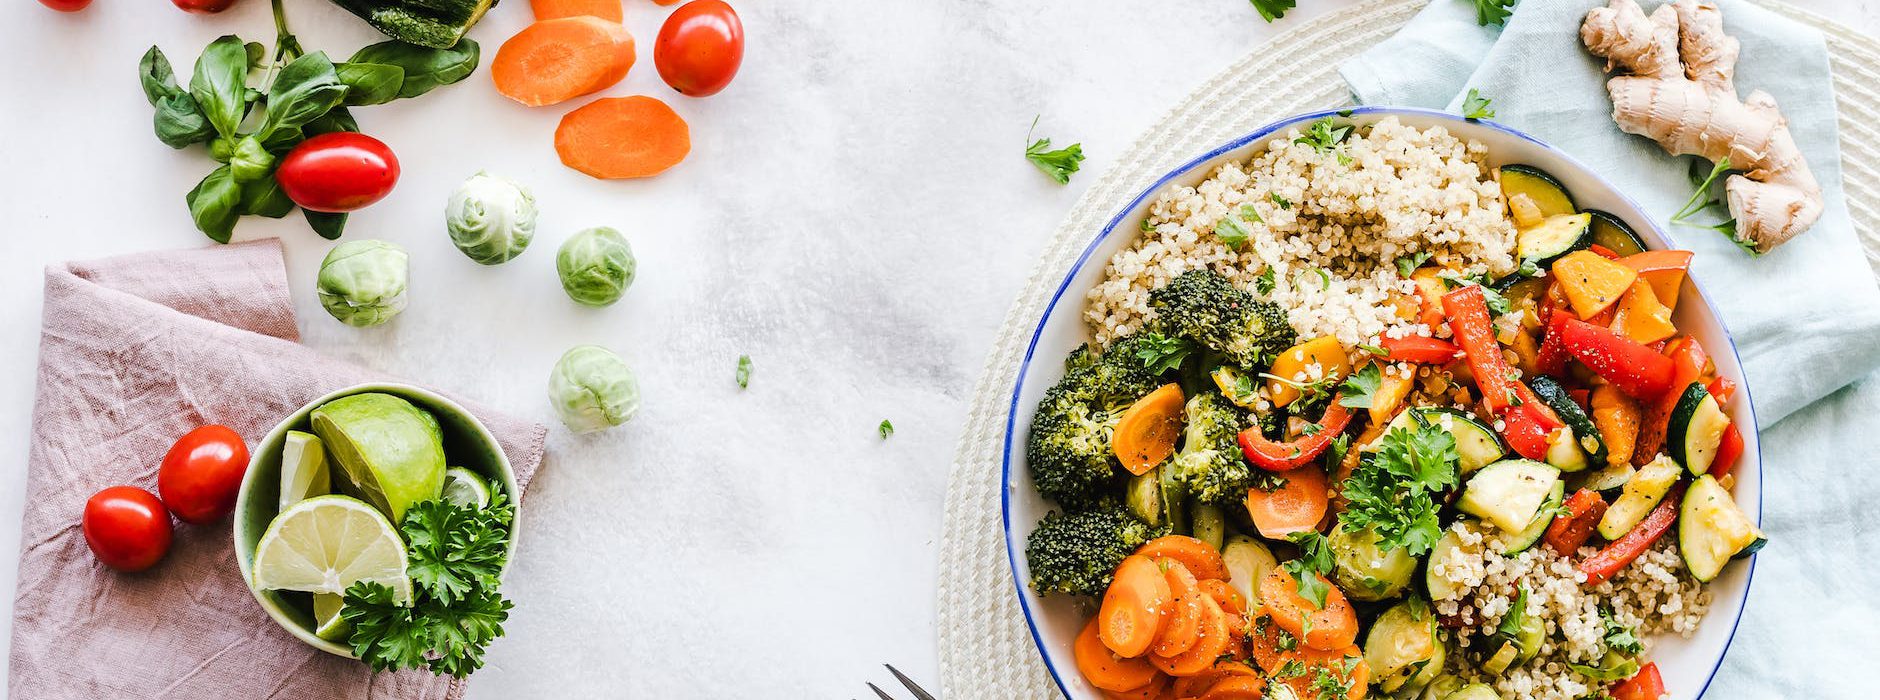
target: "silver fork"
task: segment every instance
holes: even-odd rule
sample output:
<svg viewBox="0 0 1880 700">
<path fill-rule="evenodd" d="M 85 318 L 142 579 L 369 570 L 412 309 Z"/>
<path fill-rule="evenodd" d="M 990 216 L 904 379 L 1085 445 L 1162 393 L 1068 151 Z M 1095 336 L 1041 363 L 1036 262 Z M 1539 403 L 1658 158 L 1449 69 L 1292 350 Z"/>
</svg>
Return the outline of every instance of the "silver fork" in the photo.
<svg viewBox="0 0 1880 700">
<path fill-rule="evenodd" d="M 916 700 L 937 700 L 934 696 L 926 691 L 889 663 L 884 665 L 897 680 L 912 693 Z M 872 682 L 866 684 L 880 700 L 894 700 L 893 697 Z"/>
</svg>

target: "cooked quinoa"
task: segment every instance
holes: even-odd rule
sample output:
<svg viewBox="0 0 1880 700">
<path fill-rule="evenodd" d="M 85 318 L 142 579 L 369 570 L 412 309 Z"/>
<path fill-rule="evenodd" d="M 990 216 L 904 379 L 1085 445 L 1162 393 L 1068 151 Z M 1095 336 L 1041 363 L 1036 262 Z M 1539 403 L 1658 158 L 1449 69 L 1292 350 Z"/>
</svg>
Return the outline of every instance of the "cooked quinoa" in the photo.
<svg viewBox="0 0 1880 700">
<path fill-rule="evenodd" d="M 1243 288 L 1257 291 L 1256 281 L 1270 272 L 1273 288 L 1267 297 L 1288 309 L 1290 323 L 1306 338 L 1331 335 L 1349 347 L 1384 334 L 1429 333 L 1429 328 L 1413 323 L 1398 305 L 1415 288 L 1395 271 L 1395 259 L 1428 251 L 1435 261 L 1468 274 L 1502 275 L 1512 271 L 1515 228 L 1506 215 L 1500 187 L 1492 177 L 1483 143 L 1459 139 L 1440 126 L 1418 130 L 1392 118 L 1356 129 L 1340 144 L 1324 151 L 1302 141 L 1296 128 L 1247 160 L 1225 163 L 1197 187 L 1176 187 L 1152 202 L 1145 230 L 1134 243 L 1111 258 L 1103 280 L 1089 292 L 1086 316 L 1099 346 L 1138 330 L 1154 316 L 1148 305 L 1149 293 L 1186 270 L 1209 267 Z M 1215 233 L 1221 219 L 1229 215 L 1249 236 L 1239 251 L 1228 248 Z"/>
<path fill-rule="evenodd" d="M 1453 636 L 1448 672 L 1470 681 L 1488 683 L 1506 698 L 1529 698 L 1535 700 L 1577 700 L 1607 686 L 1586 678 L 1566 666 L 1570 663 L 1597 666 L 1604 651 L 1602 607 L 1619 623 L 1633 629 L 1648 651 L 1654 634 L 1673 634 L 1687 638 L 1696 631 L 1710 603 L 1711 594 L 1687 574 L 1672 538 L 1666 538 L 1606 582 L 1589 587 L 1570 559 L 1560 557 L 1547 546 L 1537 546 L 1510 557 L 1501 553 L 1501 543 L 1485 533 L 1485 526 L 1459 522 L 1451 527 L 1464 545 L 1429 563 L 1433 574 L 1462 586 L 1460 598 L 1434 601 L 1436 613 L 1465 630 L 1493 630 L 1509 611 L 1523 586 L 1529 593 L 1527 613 L 1545 622 L 1546 636 L 1535 659 L 1495 677 L 1462 660 L 1470 654 L 1471 633 Z M 1587 546 L 1578 553 L 1582 560 L 1598 551 Z"/>
</svg>

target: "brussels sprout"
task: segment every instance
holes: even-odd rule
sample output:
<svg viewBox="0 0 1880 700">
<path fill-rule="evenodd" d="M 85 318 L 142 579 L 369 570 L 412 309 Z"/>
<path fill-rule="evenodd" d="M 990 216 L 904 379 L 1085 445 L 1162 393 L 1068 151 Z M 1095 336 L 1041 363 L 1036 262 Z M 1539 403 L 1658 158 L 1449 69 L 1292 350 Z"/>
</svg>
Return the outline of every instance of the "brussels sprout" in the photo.
<svg viewBox="0 0 1880 700">
<path fill-rule="evenodd" d="M 1417 570 L 1418 558 L 1410 556 L 1403 548 L 1385 550 L 1380 547 L 1378 535 L 1370 528 L 1354 529 L 1341 522 L 1333 531 L 1328 540 L 1333 552 L 1335 565 L 1331 576 L 1351 598 L 1364 601 L 1376 601 L 1394 598 L 1401 594 Z"/>
<path fill-rule="evenodd" d="M 639 409 L 640 397 L 637 381 L 629 366 L 615 353 L 601 346 L 583 345 L 567 351 L 556 364 L 551 374 L 549 385 L 549 398 L 560 418 L 568 428 L 578 433 L 593 432 L 622 424 L 631 418 Z"/>
<path fill-rule="evenodd" d="M 617 301 L 635 277 L 636 261 L 627 240 L 615 229 L 597 226 L 577 233 L 560 247 L 557 257 L 557 269 L 564 289 L 575 302 L 590 306 L 607 306 Z"/>
<path fill-rule="evenodd" d="M 450 197 L 445 213 L 446 225 L 453 244 L 472 260 L 482 265 L 496 265 L 517 257 L 528 247 L 534 235 L 538 211 L 533 196 L 527 188 L 506 178 L 479 172 L 463 182 Z"/>
<path fill-rule="evenodd" d="M 317 279 L 317 294 L 324 308 L 335 318 L 349 325 L 360 327 L 374 326 L 388 321 L 405 308 L 409 273 L 408 254 L 395 244 L 377 240 L 353 240 L 336 246 L 324 257 Z"/>
</svg>

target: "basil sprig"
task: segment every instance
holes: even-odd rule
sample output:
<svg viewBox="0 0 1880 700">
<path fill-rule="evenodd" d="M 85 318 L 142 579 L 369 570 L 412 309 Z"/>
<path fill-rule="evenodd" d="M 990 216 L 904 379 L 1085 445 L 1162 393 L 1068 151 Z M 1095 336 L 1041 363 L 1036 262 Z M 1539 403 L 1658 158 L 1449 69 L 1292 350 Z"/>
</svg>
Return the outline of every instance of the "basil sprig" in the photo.
<svg viewBox="0 0 1880 700">
<path fill-rule="evenodd" d="M 181 86 L 168 58 L 153 45 L 139 61 L 139 82 L 154 111 L 153 126 L 157 139 L 175 149 L 207 143 L 209 155 L 220 164 L 187 193 L 186 202 L 196 227 L 216 242 L 227 243 L 240 216 L 284 217 L 296 208 L 273 177 L 280 158 L 311 135 L 360 129 L 347 107 L 368 106 L 421 95 L 443 85 L 459 82 L 473 72 L 479 61 L 479 46 L 467 37 L 450 49 L 427 48 L 392 40 L 364 47 L 345 62 L 334 64 L 324 52 L 306 53 L 287 28 L 280 0 L 273 1 L 277 32 L 272 58 L 263 46 L 229 34 L 212 41 L 197 58 L 187 87 Z M 321 236 L 332 240 L 342 234 L 347 215 L 305 211 L 310 226 Z M 263 76 L 252 86 L 251 77 Z"/>
</svg>

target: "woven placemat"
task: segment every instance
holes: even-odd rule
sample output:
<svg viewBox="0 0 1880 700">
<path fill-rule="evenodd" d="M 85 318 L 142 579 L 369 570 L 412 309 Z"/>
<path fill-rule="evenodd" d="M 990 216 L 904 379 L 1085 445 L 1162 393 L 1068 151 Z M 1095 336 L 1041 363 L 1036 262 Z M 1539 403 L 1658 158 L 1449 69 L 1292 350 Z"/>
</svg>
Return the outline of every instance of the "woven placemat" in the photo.
<svg viewBox="0 0 1880 700">
<path fill-rule="evenodd" d="M 1002 447 L 1008 400 L 1025 347 L 1046 306 L 1048 295 L 1074 262 L 1077 254 L 1114 211 L 1184 160 L 1285 115 L 1348 104 L 1351 96 L 1335 70 L 1340 63 L 1397 31 L 1430 0 L 1372 0 L 1305 23 L 1254 50 L 1203 84 L 1156 122 L 1077 202 L 1049 240 L 1024 289 L 1007 314 L 982 371 L 953 464 L 947 500 L 939 572 L 937 625 L 942 695 L 950 700 L 1054 697 L 1058 693 L 1037 652 L 1017 601 L 1005 547 L 1000 509 Z M 1838 102 L 1844 184 L 1849 209 L 1871 265 L 1880 271 L 1880 129 L 1870 119 L 1880 108 L 1880 41 L 1820 16 L 1774 0 L 1756 0 L 1761 5 L 1822 30 L 1827 39 Z"/>
</svg>

